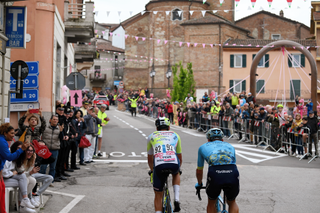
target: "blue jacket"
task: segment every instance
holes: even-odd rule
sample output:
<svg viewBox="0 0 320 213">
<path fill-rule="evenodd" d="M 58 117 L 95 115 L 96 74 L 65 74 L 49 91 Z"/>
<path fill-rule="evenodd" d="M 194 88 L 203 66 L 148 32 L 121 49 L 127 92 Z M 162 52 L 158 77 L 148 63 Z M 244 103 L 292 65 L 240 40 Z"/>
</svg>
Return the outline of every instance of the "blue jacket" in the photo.
<svg viewBox="0 0 320 213">
<path fill-rule="evenodd" d="M 306 105 L 308 112 L 308 113 L 313 110 L 313 104 L 311 101 L 309 105 L 309 103 L 307 104 Z"/>
<path fill-rule="evenodd" d="M 249 119 L 250 117 L 250 115 L 248 111 L 246 110 L 245 109 L 242 113 L 242 119 Z"/>
<path fill-rule="evenodd" d="M 83 135 L 84 135 L 87 128 L 87 126 L 85 122 L 79 122 L 78 120 L 74 119 L 73 118 L 72 122 L 78 134 L 78 137 L 75 139 L 78 141 L 80 140 Z"/>
<path fill-rule="evenodd" d="M 6 160 L 11 161 L 16 160 L 23 152 L 23 150 L 21 148 L 14 153 L 9 152 L 8 143 L 6 140 L 4 135 L 0 135 L 0 170 L 1 172 L 3 168 L 6 161 Z"/>
</svg>

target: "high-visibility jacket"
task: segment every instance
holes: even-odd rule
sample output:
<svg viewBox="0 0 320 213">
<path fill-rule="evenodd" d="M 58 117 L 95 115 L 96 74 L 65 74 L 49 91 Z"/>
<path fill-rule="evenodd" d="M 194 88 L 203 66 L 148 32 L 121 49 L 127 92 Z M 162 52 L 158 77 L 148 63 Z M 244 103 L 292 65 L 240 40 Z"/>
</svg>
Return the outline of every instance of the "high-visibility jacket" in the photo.
<svg viewBox="0 0 320 213">
<path fill-rule="evenodd" d="M 136 99 L 127 98 L 131 101 L 131 106 L 132 108 L 136 108 L 137 106 L 137 100 L 139 99 L 139 95 Z"/>
<path fill-rule="evenodd" d="M 215 104 L 213 107 L 212 105 L 210 112 L 213 114 L 218 114 L 221 108 L 220 105 L 218 108 Z"/>
<path fill-rule="evenodd" d="M 98 118 L 101 119 L 101 123 L 106 124 L 109 122 L 105 120 L 107 118 L 107 114 L 106 113 L 101 111 L 100 109 L 97 115 Z M 98 134 L 99 135 L 101 133 L 102 129 L 102 125 L 98 124 L 99 129 Z"/>
</svg>

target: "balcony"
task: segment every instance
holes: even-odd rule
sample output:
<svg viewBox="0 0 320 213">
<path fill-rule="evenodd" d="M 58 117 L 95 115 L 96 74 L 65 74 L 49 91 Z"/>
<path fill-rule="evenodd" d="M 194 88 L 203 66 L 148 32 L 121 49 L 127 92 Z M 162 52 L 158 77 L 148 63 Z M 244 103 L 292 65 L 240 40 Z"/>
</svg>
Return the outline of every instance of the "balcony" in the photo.
<svg viewBox="0 0 320 213">
<path fill-rule="evenodd" d="M 90 82 L 106 82 L 107 77 L 106 74 L 90 73 L 89 78 Z"/>
<path fill-rule="evenodd" d="M 94 2 L 87 2 L 84 4 L 71 4 L 67 1 L 66 0 L 64 4 L 65 10 L 64 14 L 65 30 L 65 35 L 67 38 L 67 42 L 69 43 L 86 42 L 90 43 L 90 39 L 94 37 Z"/>
<path fill-rule="evenodd" d="M 75 59 L 76 63 L 91 62 L 93 62 L 96 57 L 96 43 L 94 42 L 93 42 L 86 44 L 82 43 L 74 45 L 75 55 Z"/>
</svg>

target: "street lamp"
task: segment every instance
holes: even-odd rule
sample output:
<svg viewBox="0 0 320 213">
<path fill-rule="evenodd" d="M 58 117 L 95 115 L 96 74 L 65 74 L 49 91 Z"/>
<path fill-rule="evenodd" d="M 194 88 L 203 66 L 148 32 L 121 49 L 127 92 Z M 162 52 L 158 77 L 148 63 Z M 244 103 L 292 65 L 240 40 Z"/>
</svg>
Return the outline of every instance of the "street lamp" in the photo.
<svg viewBox="0 0 320 213">
<path fill-rule="evenodd" d="M 153 92 L 154 79 L 156 72 L 154 67 L 154 63 L 153 62 L 152 68 L 150 72 L 150 76 L 152 79 L 152 86 L 151 84 L 152 92 Z"/>
<path fill-rule="evenodd" d="M 170 79 L 172 75 L 172 72 L 170 63 L 170 61 L 168 65 L 168 69 L 166 75 L 166 76 L 168 80 L 168 88 L 170 88 Z"/>
</svg>

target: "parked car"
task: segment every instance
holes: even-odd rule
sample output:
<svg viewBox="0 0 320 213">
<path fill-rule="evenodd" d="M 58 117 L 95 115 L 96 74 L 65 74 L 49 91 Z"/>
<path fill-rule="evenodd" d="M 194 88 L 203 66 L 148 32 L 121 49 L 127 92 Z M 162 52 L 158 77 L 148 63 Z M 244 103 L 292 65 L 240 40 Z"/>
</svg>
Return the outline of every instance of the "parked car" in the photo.
<svg viewBox="0 0 320 213">
<path fill-rule="evenodd" d="M 99 106 L 103 104 L 107 105 L 107 109 L 105 110 L 109 110 L 109 107 L 110 103 L 108 97 L 105 95 L 97 95 L 93 100 L 93 104 Z"/>
</svg>

